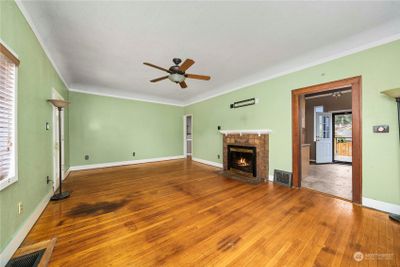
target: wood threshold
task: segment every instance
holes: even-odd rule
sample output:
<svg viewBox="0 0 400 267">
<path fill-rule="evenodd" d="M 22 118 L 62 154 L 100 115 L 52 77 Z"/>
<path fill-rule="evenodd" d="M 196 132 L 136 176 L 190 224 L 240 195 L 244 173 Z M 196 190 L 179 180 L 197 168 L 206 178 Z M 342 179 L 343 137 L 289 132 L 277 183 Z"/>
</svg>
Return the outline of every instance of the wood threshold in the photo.
<svg viewBox="0 0 400 267">
<path fill-rule="evenodd" d="M 302 187 L 302 190 L 308 190 L 314 192 L 318 194 L 320 194 L 330 197 L 341 200 L 351 203 L 353 203 L 352 200 L 351 200 L 341 197 L 331 194 L 320 191 L 317 190 L 312 188 L 306 187 Z M 355 203 L 353 204 L 358 205 L 359 205 L 361 204 Z"/>
</svg>

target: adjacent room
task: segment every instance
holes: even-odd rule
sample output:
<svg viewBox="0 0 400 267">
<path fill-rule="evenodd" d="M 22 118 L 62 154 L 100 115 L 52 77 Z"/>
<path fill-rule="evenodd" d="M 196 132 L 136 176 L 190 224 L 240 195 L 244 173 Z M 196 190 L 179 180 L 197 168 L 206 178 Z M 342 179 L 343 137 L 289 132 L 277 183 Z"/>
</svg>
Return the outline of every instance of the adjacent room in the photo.
<svg viewBox="0 0 400 267">
<path fill-rule="evenodd" d="M 70 1 L 4 0 L 0 2 L 0 267 L 29 266 L 297 266 L 400 266 L 400 1 Z"/>
<path fill-rule="evenodd" d="M 325 92 L 305 95 L 304 100 L 304 117 L 305 126 L 302 131 L 302 146 L 301 150 L 302 154 L 302 186 L 339 197 L 352 200 L 352 99 L 351 88 L 343 88 Z"/>
</svg>

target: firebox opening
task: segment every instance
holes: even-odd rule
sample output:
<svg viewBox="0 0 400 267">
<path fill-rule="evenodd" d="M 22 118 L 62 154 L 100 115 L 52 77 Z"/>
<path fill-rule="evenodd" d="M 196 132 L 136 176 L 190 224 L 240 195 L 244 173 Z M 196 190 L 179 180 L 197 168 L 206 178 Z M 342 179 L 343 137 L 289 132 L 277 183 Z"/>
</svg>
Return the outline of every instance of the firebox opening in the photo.
<svg viewBox="0 0 400 267">
<path fill-rule="evenodd" d="M 256 147 L 244 146 L 240 146 L 228 145 L 228 170 L 232 168 L 240 171 L 250 173 L 255 177 L 257 176 L 256 167 Z"/>
</svg>

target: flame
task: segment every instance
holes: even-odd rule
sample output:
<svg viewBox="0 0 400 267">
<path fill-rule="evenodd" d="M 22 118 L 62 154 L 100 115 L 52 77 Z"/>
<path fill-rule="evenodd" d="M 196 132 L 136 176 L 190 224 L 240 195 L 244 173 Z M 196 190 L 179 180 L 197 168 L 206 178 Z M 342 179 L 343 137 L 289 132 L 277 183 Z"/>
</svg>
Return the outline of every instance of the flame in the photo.
<svg viewBox="0 0 400 267">
<path fill-rule="evenodd" d="M 237 162 L 238 166 L 243 166 L 241 167 L 248 166 L 249 166 L 249 164 L 246 160 L 245 158 L 240 158 Z"/>
</svg>

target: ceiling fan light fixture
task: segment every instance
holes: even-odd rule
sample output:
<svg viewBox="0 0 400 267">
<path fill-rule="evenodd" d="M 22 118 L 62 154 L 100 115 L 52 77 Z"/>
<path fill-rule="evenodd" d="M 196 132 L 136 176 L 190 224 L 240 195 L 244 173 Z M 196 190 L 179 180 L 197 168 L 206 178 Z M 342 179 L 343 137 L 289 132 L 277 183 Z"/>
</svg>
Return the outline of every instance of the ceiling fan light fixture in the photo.
<svg viewBox="0 0 400 267">
<path fill-rule="evenodd" d="M 173 61 L 175 65 L 170 67 L 169 69 L 164 68 L 147 62 L 143 62 L 143 64 L 148 66 L 168 73 L 167 75 L 150 80 L 151 83 L 159 82 L 168 78 L 171 81 L 179 85 L 183 89 L 187 88 L 187 84 L 185 82 L 186 78 L 191 79 L 203 80 L 207 81 L 211 78 L 210 76 L 194 74 L 187 74 L 186 71 L 196 62 L 191 59 L 187 59 L 181 64 L 182 60 L 178 58 L 174 58 Z"/>
<path fill-rule="evenodd" d="M 332 95 L 334 98 L 338 98 L 342 96 L 342 92 L 340 91 L 335 91 L 337 92 L 333 92 Z"/>
<path fill-rule="evenodd" d="M 172 73 L 174 74 L 170 74 L 168 77 L 168 79 L 172 81 L 172 82 L 179 83 L 185 80 L 186 77 L 184 75 L 176 73 Z"/>
</svg>

